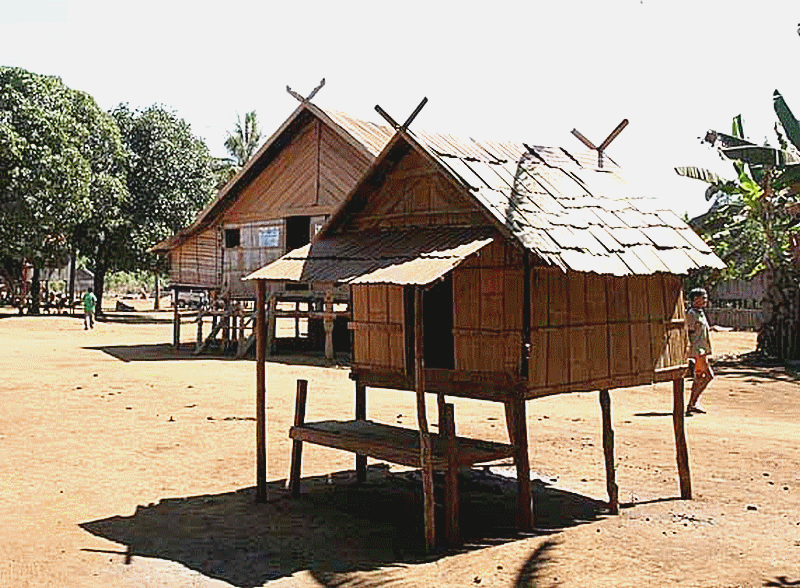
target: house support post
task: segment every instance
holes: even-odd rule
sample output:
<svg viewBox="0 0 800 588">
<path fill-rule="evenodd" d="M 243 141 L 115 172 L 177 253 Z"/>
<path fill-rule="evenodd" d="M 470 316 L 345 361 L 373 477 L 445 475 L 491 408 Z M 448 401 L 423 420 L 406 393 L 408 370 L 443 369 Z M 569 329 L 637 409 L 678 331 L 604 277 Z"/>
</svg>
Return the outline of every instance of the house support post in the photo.
<svg viewBox="0 0 800 588">
<path fill-rule="evenodd" d="M 684 381 L 683 377 L 673 380 L 673 424 L 675 437 L 677 462 L 681 495 L 682 499 L 692 499 L 692 494 L 688 450 L 685 434 Z"/>
<path fill-rule="evenodd" d="M 444 440 L 447 463 L 444 486 L 445 492 L 444 500 L 445 504 L 445 533 L 447 544 L 452 547 L 460 544 L 459 513 L 459 472 L 457 462 L 457 444 L 455 430 L 454 405 L 450 403 L 444 405 L 439 415 L 439 424 L 440 434 Z"/>
<path fill-rule="evenodd" d="M 274 292 L 269 298 L 267 320 L 266 351 L 267 355 L 272 356 L 275 352 L 276 315 L 277 303 L 277 297 Z"/>
<path fill-rule="evenodd" d="M 292 447 L 290 473 L 288 483 L 289 489 L 292 497 L 298 497 L 300 493 L 301 461 L 302 461 L 302 441 L 297 440 L 293 440 Z M 308 383 L 307 380 L 298 379 L 297 384 L 294 426 L 297 427 L 304 425 Z"/>
<path fill-rule="evenodd" d="M 414 292 L 414 301 L 415 379 L 415 384 L 417 404 L 417 414 L 420 438 L 420 462 L 423 486 L 425 539 L 426 551 L 431 552 L 435 545 L 434 508 L 434 495 L 432 453 L 431 437 L 428 428 L 425 401 L 424 353 L 423 310 L 423 290 L 417 285 Z"/>
<path fill-rule="evenodd" d="M 256 502 L 267 502 L 267 467 L 266 412 L 266 331 L 265 326 L 266 283 L 262 280 L 256 280 L 257 292 L 256 307 L 257 311 L 256 320 L 257 335 L 256 340 Z"/>
<path fill-rule="evenodd" d="M 177 350 L 180 346 L 180 328 L 181 318 L 179 308 L 179 293 L 180 289 L 178 287 L 174 287 L 173 292 L 173 347 Z"/>
<path fill-rule="evenodd" d="M 196 344 L 195 353 L 199 353 L 203 346 L 203 323 L 204 317 L 202 308 L 198 309 L 196 321 L 197 321 L 197 337 Z"/>
<path fill-rule="evenodd" d="M 526 407 L 524 398 L 521 393 L 513 393 L 505 402 L 506 418 L 509 434 L 509 438 L 514 448 L 514 460 L 516 469 L 518 502 L 516 523 L 519 531 L 526 532 L 532 530 L 532 492 L 530 476 L 530 469 L 528 451 L 528 441 Z"/>
<path fill-rule="evenodd" d="M 366 385 L 362 384 L 356 377 L 355 384 L 355 420 L 366 420 Z M 356 454 L 355 460 L 356 478 L 358 483 L 364 483 L 366 480 L 367 466 L 367 455 Z"/>
<path fill-rule="evenodd" d="M 612 427 L 610 395 L 608 389 L 604 389 L 599 392 L 602 420 L 602 435 L 606 474 L 606 481 L 608 496 L 608 509 L 611 514 L 619 514 L 618 488 L 615 477 L 614 440 L 614 432 Z"/>
<path fill-rule="evenodd" d="M 334 329 L 334 315 L 333 292 L 327 290 L 324 295 L 324 316 L 323 323 L 325 335 L 325 355 L 326 359 L 330 360 L 334 359 L 333 333 Z"/>
</svg>

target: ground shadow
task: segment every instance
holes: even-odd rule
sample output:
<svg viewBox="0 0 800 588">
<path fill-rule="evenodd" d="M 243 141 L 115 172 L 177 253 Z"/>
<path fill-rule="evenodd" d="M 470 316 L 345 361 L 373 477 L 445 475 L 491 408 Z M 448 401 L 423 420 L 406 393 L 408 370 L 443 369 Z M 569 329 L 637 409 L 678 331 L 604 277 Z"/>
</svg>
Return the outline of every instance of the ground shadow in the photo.
<svg viewBox="0 0 800 588">
<path fill-rule="evenodd" d="M 644 412 L 634 413 L 634 416 L 641 417 L 669 417 L 673 416 L 673 412 L 665 412 L 651 411 L 649 412 Z"/>
<path fill-rule="evenodd" d="M 172 324 L 174 320 L 170 316 L 160 316 L 150 315 L 138 312 L 105 312 L 101 315 L 97 316 L 97 321 L 102 322 L 122 324 Z"/>
<path fill-rule="evenodd" d="M 178 350 L 168 343 L 154 343 L 152 344 L 97 346 L 88 346 L 83 349 L 101 351 L 123 362 L 150 361 L 167 361 L 204 359 L 235 360 L 235 350 L 227 354 L 219 350 L 213 350 L 197 355 L 193 353 L 195 345 L 183 343 Z M 304 354 L 296 353 L 283 355 L 275 355 L 266 359 L 270 363 L 278 363 L 290 365 L 329 367 L 345 367 L 349 365 L 349 355 L 337 355 L 336 360 L 326 360 L 323 353 L 309 352 Z M 252 360 L 252 357 L 245 357 L 244 360 Z"/>
<path fill-rule="evenodd" d="M 766 357 L 755 351 L 737 355 L 720 357 L 713 360 L 712 365 L 716 375 L 723 375 L 729 378 L 741 379 L 753 382 L 766 379 L 785 381 L 796 381 L 800 379 L 800 365 L 784 364 L 776 358 Z"/>
<path fill-rule="evenodd" d="M 789 580 L 787 576 L 783 575 L 782 576 L 778 576 L 771 580 L 766 581 L 764 584 L 765 587 L 779 588 L 783 588 L 794 587 L 800 586 L 800 578 L 793 580 Z"/>
<path fill-rule="evenodd" d="M 392 566 L 434 560 L 446 554 L 424 554 L 420 471 L 390 472 L 387 467 L 370 467 L 366 484 L 355 484 L 353 471 L 302 479 L 302 496 L 293 500 L 280 482 L 270 483 L 267 504 L 257 504 L 253 487 L 222 494 L 169 499 L 137 508 L 132 516 L 116 516 L 79 525 L 88 532 L 126 546 L 128 562 L 138 556 L 172 560 L 203 574 L 242 588 L 250 588 L 307 569 L 322 586 L 340 586 L 354 580 L 353 573 L 380 569 L 371 585 L 380 585 L 382 574 L 392 575 Z M 461 480 L 461 529 L 466 551 L 520 538 L 514 529 L 516 480 L 482 469 L 464 471 Z M 538 483 L 533 484 L 538 533 L 545 534 L 598 518 L 605 511 L 605 503 Z M 549 547 L 531 557 L 522 572 L 517 586 L 528 586 Z"/>
</svg>

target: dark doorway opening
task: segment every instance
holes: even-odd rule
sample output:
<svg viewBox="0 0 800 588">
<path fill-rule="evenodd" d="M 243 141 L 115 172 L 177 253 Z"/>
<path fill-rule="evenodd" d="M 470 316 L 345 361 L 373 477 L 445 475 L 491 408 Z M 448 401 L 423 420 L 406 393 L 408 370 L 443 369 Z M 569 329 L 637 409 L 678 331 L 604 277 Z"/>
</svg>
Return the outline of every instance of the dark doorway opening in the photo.
<svg viewBox="0 0 800 588">
<path fill-rule="evenodd" d="M 453 331 L 453 296 L 452 277 L 448 275 L 438 283 L 423 292 L 423 338 L 425 368 L 455 369 L 455 355 Z M 409 377 L 413 377 L 415 352 L 414 337 L 415 312 L 414 303 L 414 286 L 405 286 L 404 293 L 406 362 L 406 372 Z"/>
<path fill-rule="evenodd" d="M 303 246 L 310 242 L 311 231 L 310 216 L 295 216 L 286 218 L 286 248 L 287 252 Z"/>
</svg>

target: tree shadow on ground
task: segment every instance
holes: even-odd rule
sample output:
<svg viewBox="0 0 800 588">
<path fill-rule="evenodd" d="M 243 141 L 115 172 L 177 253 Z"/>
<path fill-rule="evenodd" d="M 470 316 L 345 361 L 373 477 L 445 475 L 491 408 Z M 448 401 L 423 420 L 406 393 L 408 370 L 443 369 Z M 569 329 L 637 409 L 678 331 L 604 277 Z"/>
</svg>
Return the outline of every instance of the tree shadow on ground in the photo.
<svg viewBox="0 0 800 588">
<path fill-rule="evenodd" d="M 737 355 L 723 356 L 712 360 L 712 365 L 716 375 L 740 379 L 753 382 L 766 379 L 791 382 L 797 381 L 800 377 L 800 366 L 790 364 L 784 365 L 779 359 L 766 357 L 755 351 Z"/>
<path fill-rule="evenodd" d="M 793 580 L 789 580 L 787 576 L 783 575 L 782 576 L 778 576 L 771 580 L 766 581 L 764 584 L 765 587 L 778 588 L 786 588 L 800 586 L 800 578 Z"/>
<path fill-rule="evenodd" d="M 380 586 L 397 573 L 397 566 L 436 560 L 447 553 L 424 554 L 421 481 L 419 471 L 391 472 L 384 466 L 370 466 L 366 484 L 355 484 L 353 471 L 302 479 L 302 497 L 292 499 L 281 480 L 269 484 L 267 503 L 256 504 L 254 487 L 221 494 L 169 499 L 137 508 L 132 516 L 117 516 L 80 524 L 85 531 L 127 546 L 127 562 L 138 556 L 172 560 L 208 576 L 242 588 L 261 586 L 266 582 L 307 569 L 324 587 L 351 584 Z M 516 481 L 483 468 L 464 471 L 461 478 L 461 531 L 466 551 L 517 539 L 521 536 L 515 531 Z M 535 482 L 533 491 L 536 508 L 537 533 L 544 534 L 597 519 L 606 509 L 602 502 Z M 521 572 L 518 587 L 528 587 L 550 546 L 534 553 Z M 367 579 L 355 580 L 354 573 L 372 572 Z M 437 497 L 437 518 L 445 516 L 440 507 L 441 500 Z M 444 526 L 437 520 L 437 529 Z"/>
</svg>

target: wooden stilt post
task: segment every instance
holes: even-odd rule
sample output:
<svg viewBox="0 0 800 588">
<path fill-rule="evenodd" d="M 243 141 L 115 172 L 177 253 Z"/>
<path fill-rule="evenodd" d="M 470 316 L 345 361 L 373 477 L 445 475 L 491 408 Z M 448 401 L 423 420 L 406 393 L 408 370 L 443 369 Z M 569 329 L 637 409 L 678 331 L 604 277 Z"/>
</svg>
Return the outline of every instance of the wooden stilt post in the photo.
<svg viewBox="0 0 800 588">
<path fill-rule="evenodd" d="M 180 346 L 180 324 L 181 320 L 179 308 L 179 288 L 175 287 L 173 290 L 173 347 L 178 350 Z"/>
<path fill-rule="evenodd" d="M 355 383 L 355 420 L 366 420 L 366 386 L 356 378 Z M 366 481 L 367 465 L 367 455 L 356 454 L 355 462 L 356 478 L 358 483 L 363 483 Z"/>
<path fill-rule="evenodd" d="M 270 356 L 274 354 L 275 350 L 276 317 L 277 298 L 273 293 L 269 299 L 267 318 L 266 352 Z"/>
<path fill-rule="evenodd" d="M 417 414 L 420 438 L 420 461 L 423 486 L 424 508 L 425 542 L 427 552 L 432 551 L 435 545 L 434 510 L 434 494 L 431 439 L 428 427 L 425 402 L 424 347 L 423 314 L 423 291 L 418 285 L 415 289 L 414 307 L 415 365 L 415 383 L 417 402 Z"/>
<path fill-rule="evenodd" d="M 257 313 L 256 362 L 256 502 L 263 502 L 267 501 L 267 462 L 266 417 L 266 336 L 265 321 L 266 285 L 263 280 L 257 280 L 257 297 L 256 301 Z"/>
<path fill-rule="evenodd" d="M 606 475 L 606 481 L 608 496 L 608 509 L 611 514 L 619 514 L 618 488 L 615 477 L 614 440 L 614 434 L 612 426 L 610 396 L 608 389 L 600 390 L 599 397 L 601 407 L 602 421 L 603 447 L 604 451 Z"/>
<path fill-rule="evenodd" d="M 197 321 L 197 333 L 195 353 L 199 353 L 203 346 L 203 312 L 202 308 L 198 309 L 196 321 Z"/>
<path fill-rule="evenodd" d="M 244 356 L 246 339 L 245 333 L 246 327 L 246 314 L 243 306 L 240 306 L 238 310 L 239 320 L 239 326 L 237 346 L 237 357 Z"/>
<path fill-rule="evenodd" d="M 518 505 L 517 512 L 517 527 L 519 531 L 530 531 L 532 527 L 532 493 L 528 452 L 527 422 L 525 401 L 520 393 L 514 393 L 505 403 L 507 423 L 509 427 L 509 437 L 515 449 L 515 464 L 517 480 Z"/>
<path fill-rule="evenodd" d="M 692 494 L 688 450 L 685 434 L 684 391 L 684 381 L 682 377 L 673 381 L 673 423 L 676 446 L 676 453 L 680 485 L 681 495 L 682 499 L 692 499 Z"/>
<path fill-rule="evenodd" d="M 293 440 L 292 448 L 290 472 L 288 484 L 292 497 L 298 497 L 300 493 L 301 462 L 302 460 L 302 441 L 297 440 Z M 297 386 L 294 426 L 298 427 L 304 425 L 308 383 L 307 380 L 297 379 Z"/>
<path fill-rule="evenodd" d="M 323 307 L 325 315 L 323 319 L 323 323 L 325 335 L 325 357 L 330 360 L 334 359 L 333 333 L 334 327 L 334 318 L 333 313 L 334 309 L 333 298 L 333 293 L 329 291 L 326 291 L 324 297 L 324 305 Z"/>
<path fill-rule="evenodd" d="M 454 408 L 454 404 L 445 404 L 439 416 L 439 424 L 440 434 L 444 440 L 447 459 L 447 467 L 445 473 L 445 534 L 447 543 L 450 547 L 460 545 L 459 512 L 459 473 L 456 461 L 457 446 L 456 442 Z"/>
</svg>

